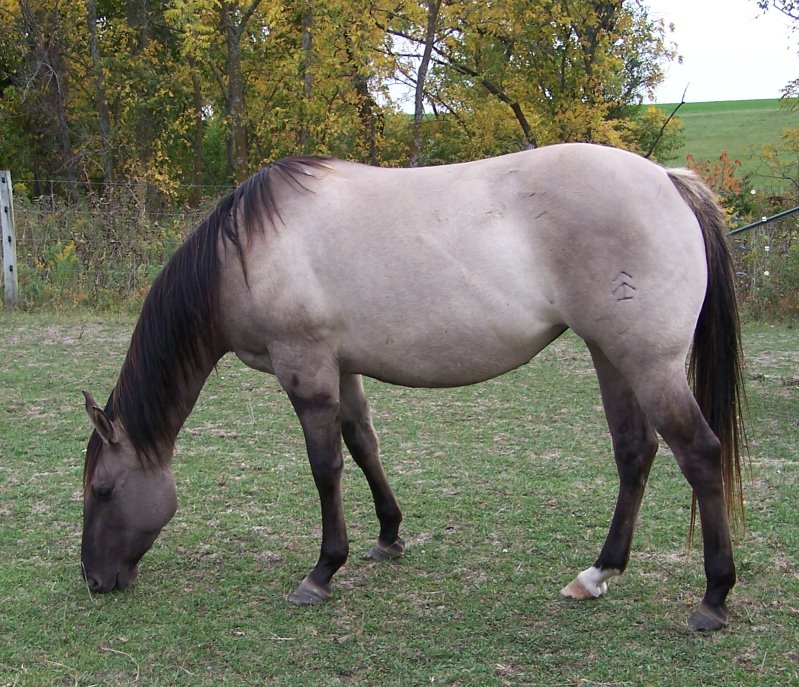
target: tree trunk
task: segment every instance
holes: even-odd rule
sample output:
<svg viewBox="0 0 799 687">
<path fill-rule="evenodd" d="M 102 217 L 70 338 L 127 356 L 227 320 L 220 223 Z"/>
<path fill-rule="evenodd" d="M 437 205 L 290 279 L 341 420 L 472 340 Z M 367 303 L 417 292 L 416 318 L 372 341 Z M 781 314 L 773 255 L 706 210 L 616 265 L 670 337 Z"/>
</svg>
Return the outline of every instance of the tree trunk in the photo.
<svg viewBox="0 0 799 687">
<path fill-rule="evenodd" d="M 352 82 L 355 93 L 355 103 L 360 123 L 357 138 L 358 155 L 361 160 L 375 166 L 379 166 L 378 143 L 378 138 L 382 135 L 384 119 L 379 106 L 369 88 L 369 67 L 368 60 L 362 56 L 363 52 L 356 47 L 357 33 L 354 39 L 350 31 L 345 31 L 344 37 L 348 61 L 352 66 Z"/>
<path fill-rule="evenodd" d="M 237 183 L 245 181 L 249 175 L 248 144 L 245 120 L 244 93 L 244 85 L 241 67 L 241 41 L 247 23 L 262 0 L 253 0 L 248 8 L 243 12 L 240 20 L 236 21 L 233 3 L 223 1 L 220 5 L 221 19 L 222 26 L 225 32 L 227 52 L 226 61 L 226 69 L 228 81 L 227 96 L 227 112 L 230 130 L 229 164 Z"/>
<path fill-rule="evenodd" d="M 232 146 L 232 168 L 237 183 L 241 183 L 249 176 L 247 135 L 244 120 L 244 103 L 243 82 L 241 70 L 241 58 L 240 39 L 235 31 L 228 31 L 227 62 L 228 88 L 228 115 L 230 119 Z"/>
<path fill-rule="evenodd" d="M 48 173 L 54 177 L 65 176 L 67 195 L 73 195 L 77 187 L 77 178 L 75 168 L 75 157 L 73 149 L 67 111 L 67 72 L 63 57 L 60 17 L 56 11 L 52 21 L 53 25 L 44 27 L 38 21 L 27 0 L 18 0 L 28 31 L 29 38 L 30 82 L 38 85 L 39 111 L 34 115 L 41 118 L 50 131 L 60 152 L 61 169 L 54 165 L 51 156 L 47 158 Z M 44 30 L 48 31 L 46 36 Z"/>
<path fill-rule="evenodd" d="M 357 67 L 353 78 L 357 101 L 357 108 L 361 125 L 361 138 L 363 145 L 359 146 L 362 150 L 369 165 L 379 166 L 378 145 L 378 137 L 382 132 L 382 117 L 377 104 L 368 87 L 368 79 Z"/>
<path fill-rule="evenodd" d="M 101 156 L 103 172 L 104 190 L 104 195 L 108 195 L 112 191 L 113 171 L 112 148 L 110 137 L 110 118 L 107 103 L 100 51 L 97 36 L 97 0 L 87 0 L 87 18 L 89 33 L 90 52 L 95 80 L 96 94 L 96 104 L 101 145 Z"/>
<path fill-rule="evenodd" d="M 300 129 L 298 135 L 299 148 L 304 152 L 311 152 L 306 149 L 310 140 L 310 111 L 307 105 L 310 101 L 313 89 L 313 74 L 312 70 L 313 52 L 313 33 L 314 23 L 313 6 L 311 0 L 307 0 L 305 10 L 302 16 L 302 52 L 301 73 L 303 98 L 302 100 Z"/>
<path fill-rule="evenodd" d="M 150 43 L 151 23 L 151 15 L 147 0 L 126 0 L 125 6 L 126 12 L 126 21 L 131 30 L 128 42 L 128 48 L 132 56 L 139 58 L 148 47 Z M 153 126 L 153 111 L 142 103 L 148 99 L 143 98 L 141 103 L 135 109 L 135 128 L 136 134 L 135 153 L 141 171 L 148 169 L 153 156 L 154 144 L 157 134 Z"/>
<path fill-rule="evenodd" d="M 435 39 L 437 22 L 442 0 L 427 0 L 427 21 L 424 50 L 417 72 L 415 95 L 415 104 L 413 122 L 413 136 L 409 166 L 418 167 L 420 158 L 421 144 L 421 130 L 424 113 L 424 99 L 425 85 Z"/>
<path fill-rule="evenodd" d="M 195 122 L 193 144 L 192 207 L 198 208 L 202 199 L 202 188 L 204 125 L 203 110 L 204 104 L 202 96 L 200 77 L 197 70 L 196 64 L 193 58 L 189 58 L 192 79 Z"/>
</svg>

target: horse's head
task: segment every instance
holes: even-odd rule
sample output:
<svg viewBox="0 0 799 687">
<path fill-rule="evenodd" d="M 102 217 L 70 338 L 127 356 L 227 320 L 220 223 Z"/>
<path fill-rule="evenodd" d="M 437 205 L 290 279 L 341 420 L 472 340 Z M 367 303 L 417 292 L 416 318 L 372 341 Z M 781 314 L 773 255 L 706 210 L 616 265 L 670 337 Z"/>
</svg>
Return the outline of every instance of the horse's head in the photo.
<svg viewBox="0 0 799 687">
<path fill-rule="evenodd" d="M 174 480 L 168 467 L 143 464 L 134 448 L 122 423 L 106 414 L 89 394 L 85 394 L 87 412 L 95 428 L 87 447 L 84 483 L 84 516 L 81 555 L 82 571 L 89 588 L 93 593 L 127 588 L 138 573 L 138 562 L 152 545 L 161 530 L 173 516 L 178 506 Z"/>
</svg>

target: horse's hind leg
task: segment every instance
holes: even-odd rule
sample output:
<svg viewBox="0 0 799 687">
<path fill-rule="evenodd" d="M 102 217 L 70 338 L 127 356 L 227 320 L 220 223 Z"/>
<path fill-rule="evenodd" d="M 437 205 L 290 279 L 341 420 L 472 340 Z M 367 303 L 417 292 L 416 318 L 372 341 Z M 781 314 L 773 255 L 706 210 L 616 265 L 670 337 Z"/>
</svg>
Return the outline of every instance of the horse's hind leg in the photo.
<svg viewBox="0 0 799 687">
<path fill-rule="evenodd" d="M 670 447 L 683 474 L 692 488 L 698 500 L 704 548 L 706 591 L 700 606 L 690 617 L 689 626 L 696 630 L 717 630 L 727 623 L 726 598 L 736 579 L 721 470 L 721 444 L 706 422 L 687 383 L 682 352 L 675 352 L 668 363 L 662 350 L 658 361 L 627 358 L 623 375 L 633 390 L 638 403 L 645 416 Z"/>
<path fill-rule="evenodd" d="M 706 591 L 700 606 L 689 618 L 689 626 L 695 630 L 718 630 L 727 623 L 726 597 L 736 581 L 736 575 L 721 470 L 721 444 L 706 422 L 688 387 L 685 383 L 679 398 L 655 390 L 651 415 L 658 430 L 672 450 L 683 474 L 691 486 L 698 501 L 704 550 L 704 564 L 706 580 Z"/>
<path fill-rule="evenodd" d="M 595 598 L 605 593 L 608 579 L 623 572 L 628 562 L 634 529 L 649 473 L 658 445 L 656 435 L 641 408 L 631 388 L 598 347 L 589 344 L 599 383 L 607 420 L 611 435 L 619 479 L 619 490 L 614 515 L 606 541 L 594 565 L 582 572 L 561 591 L 563 595 L 579 599 Z"/>
<path fill-rule="evenodd" d="M 396 498 L 389 484 L 380 459 L 378 441 L 372 425 L 368 404 L 360 375 L 344 375 L 341 380 L 340 390 L 341 410 L 341 429 L 344 440 L 354 460 L 364 473 L 372 493 L 376 512 L 380 525 L 380 532 L 377 543 L 367 553 L 368 557 L 378 560 L 387 560 L 401 555 L 404 551 L 404 541 L 398 536 L 402 515 Z"/>
</svg>

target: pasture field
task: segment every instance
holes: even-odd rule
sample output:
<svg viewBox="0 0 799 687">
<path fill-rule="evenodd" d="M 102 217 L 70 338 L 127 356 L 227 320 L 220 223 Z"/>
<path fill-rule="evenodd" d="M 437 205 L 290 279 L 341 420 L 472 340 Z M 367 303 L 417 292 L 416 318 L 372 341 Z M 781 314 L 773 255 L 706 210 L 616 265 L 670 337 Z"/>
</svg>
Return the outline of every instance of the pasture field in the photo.
<svg viewBox="0 0 799 687">
<path fill-rule="evenodd" d="M 736 553 L 740 581 L 730 597 L 731 626 L 713 635 L 691 634 L 686 628 L 686 617 L 701 597 L 704 581 L 700 554 L 686 551 L 690 493 L 669 453 L 661 448 L 643 507 L 629 570 L 600 601 L 576 602 L 559 597 L 560 588 L 593 562 L 604 539 L 615 499 L 616 477 L 594 375 L 582 343 L 568 333 L 527 366 L 494 381 L 466 389 L 427 391 L 368 384 L 386 467 L 404 510 L 405 558 L 382 565 L 362 558 L 378 532 L 365 481 L 350 461 L 345 472 L 345 497 L 352 551 L 350 561 L 334 580 L 334 599 L 319 608 L 291 608 L 285 598 L 315 561 L 319 540 L 318 505 L 297 422 L 276 382 L 226 357 L 213 374 L 179 439 L 175 468 L 180 500 L 179 512 L 144 559 L 140 578 L 125 592 L 92 596 L 79 578 L 82 455 L 89 428 L 80 392 L 84 388 L 105 399 L 117 377 L 133 321 L 81 315 L 3 315 L 0 323 L 0 687 L 335 685 L 407 686 L 638 685 L 675 686 L 799 685 L 799 330 L 752 324 L 745 331 L 749 383 L 752 477 L 747 489 L 749 532 L 738 537 Z"/>
<path fill-rule="evenodd" d="M 672 165 L 685 164 L 686 154 L 691 153 L 698 161 L 717 160 L 724 150 L 728 150 L 730 157 L 742 161 L 742 173 L 752 175 L 751 184 L 758 189 L 769 189 L 772 183 L 766 176 L 768 170 L 760 158 L 763 145 L 779 143 L 783 130 L 799 126 L 799 111 L 781 107 L 779 99 L 689 103 L 683 104 L 676 115 L 684 124 L 684 145 L 675 155 Z M 668 114 L 674 110 L 677 104 L 660 104 L 659 108 Z"/>
</svg>

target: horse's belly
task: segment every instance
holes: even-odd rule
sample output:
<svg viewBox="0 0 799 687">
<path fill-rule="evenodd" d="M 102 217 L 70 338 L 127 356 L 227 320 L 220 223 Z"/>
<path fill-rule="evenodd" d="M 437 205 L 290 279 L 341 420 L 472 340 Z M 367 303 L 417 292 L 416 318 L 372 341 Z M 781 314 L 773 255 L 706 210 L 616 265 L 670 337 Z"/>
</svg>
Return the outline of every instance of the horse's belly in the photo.
<svg viewBox="0 0 799 687">
<path fill-rule="evenodd" d="M 446 387 L 468 385 L 496 377 L 526 363 L 564 331 L 566 327 L 542 322 L 534 325 L 500 328 L 475 326 L 467 328 L 440 323 L 437 327 L 424 320 L 422 324 L 409 322 L 402 328 L 388 329 L 341 343 L 340 360 L 343 371 L 361 374 L 397 385 L 419 387 Z"/>
</svg>

